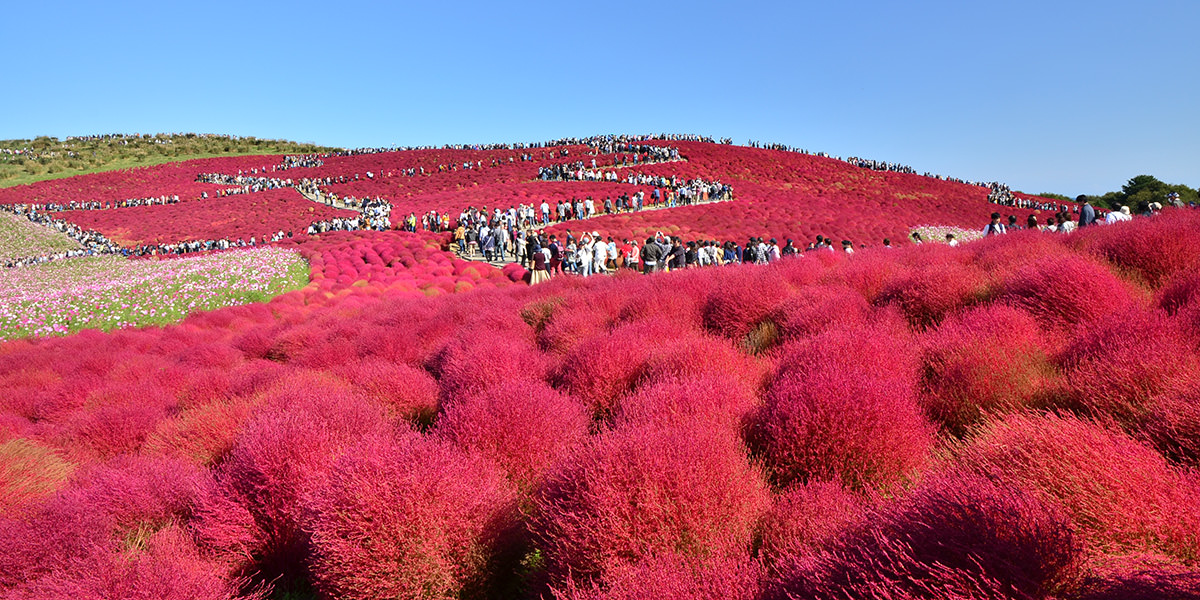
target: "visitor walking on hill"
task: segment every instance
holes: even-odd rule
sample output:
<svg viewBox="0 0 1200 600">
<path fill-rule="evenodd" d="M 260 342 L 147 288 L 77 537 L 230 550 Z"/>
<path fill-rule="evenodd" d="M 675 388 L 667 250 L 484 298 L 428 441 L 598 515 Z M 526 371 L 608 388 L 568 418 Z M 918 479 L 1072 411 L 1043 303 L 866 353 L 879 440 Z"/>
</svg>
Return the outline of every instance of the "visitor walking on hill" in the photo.
<svg viewBox="0 0 1200 600">
<path fill-rule="evenodd" d="M 1001 221 L 1001 214 L 997 212 L 993 212 L 991 215 L 991 221 L 984 229 L 984 234 L 988 236 L 995 235 L 1006 234 L 1007 230 Z"/>
</svg>

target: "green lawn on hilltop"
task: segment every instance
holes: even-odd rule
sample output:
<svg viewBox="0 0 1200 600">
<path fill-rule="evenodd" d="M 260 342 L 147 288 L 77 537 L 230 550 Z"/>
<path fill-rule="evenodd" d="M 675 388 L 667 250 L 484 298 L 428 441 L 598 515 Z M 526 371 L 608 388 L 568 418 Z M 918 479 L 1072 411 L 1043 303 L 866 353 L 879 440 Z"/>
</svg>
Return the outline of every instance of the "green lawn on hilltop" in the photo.
<svg viewBox="0 0 1200 600">
<path fill-rule="evenodd" d="M 335 149 L 312 144 L 254 138 L 193 134 L 150 134 L 96 138 L 80 138 L 61 140 L 51 137 L 39 137 L 32 140 L 0 140 L 0 188 L 99 172 L 135 167 L 151 166 L 178 161 L 226 156 L 285 154 L 306 154 L 327 152 Z"/>
</svg>

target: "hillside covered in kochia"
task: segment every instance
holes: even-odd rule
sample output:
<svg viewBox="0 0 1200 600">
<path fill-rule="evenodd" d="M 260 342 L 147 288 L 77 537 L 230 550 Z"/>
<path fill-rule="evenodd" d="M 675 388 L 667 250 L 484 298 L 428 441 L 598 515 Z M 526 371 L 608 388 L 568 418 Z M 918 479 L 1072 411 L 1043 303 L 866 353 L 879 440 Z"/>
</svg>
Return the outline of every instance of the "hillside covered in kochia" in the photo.
<svg viewBox="0 0 1200 600">
<path fill-rule="evenodd" d="M 533 287 L 513 280 L 520 269 L 461 261 L 448 249 L 448 233 L 334 230 L 279 240 L 309 261 L 311 283 L 267 302 L 193 314 L 176 325 L 0 343 L 0 597 L 329 598 L 1064 598 L 1190 597 L 1200 591 L 1200 293 L 1200 213 L 1182 208 L 1064 235 L 1024 230 L 961 245 L 876 246 L 924 223 L 979 228 L 993 209 L 986 188 L 903 173 L 880 172 L 805 154 L 672 140 L 687 160 L 621 167 L 613 171 L 729 183 L 734 200 L 583 219 L 578 228 L 640 237 L 657 232 L 716 239 L 826 235 L 868 244 L 856 253 L 813 251 L 773 262 L 587 278 L 564 275 Z M 178 210 L 206 206 L 198 173 L 257 169 L 264 177 L 320 180 L 323 193 L 386 199 L 397 216 L 638 191 L 654 187 L 615 182 L 535 181 L 539 165 L 593 159 L 585 145 L 553 149 L 459 149 L 324 157 L 321 164 L 278 171 L 258 156 L 23 187 L 57 203 L 84 192 L 100 202 L 179 193 Z M 63 215 L 151 215 L 150 207 L 57 211 Z M 264 190 L 223 197 L 251 213 Z M 6 189 L 0 203 L 20 205 L 22 196 Z"/>
</svg>

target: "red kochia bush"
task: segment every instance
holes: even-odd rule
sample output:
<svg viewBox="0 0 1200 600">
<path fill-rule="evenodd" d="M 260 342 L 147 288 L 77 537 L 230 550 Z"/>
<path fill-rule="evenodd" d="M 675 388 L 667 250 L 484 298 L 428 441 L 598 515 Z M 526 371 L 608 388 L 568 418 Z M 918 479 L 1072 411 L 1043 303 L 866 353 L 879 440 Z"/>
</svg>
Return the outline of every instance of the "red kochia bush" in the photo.
<svg viewBox="0 0 1200 600">
<path fill-rule="evenodd" d="M 335 371 L 345 377 L 361 394 L 385 407 L 391 417 L 418 423 L 430 423 L 438 410 L 438 382 L 424 370 L 401 363 L 393 362 L 375 357 L 370 357 L 338 367 Z"/>
<path fill-rule="evenodd" d="M 979 476 L 949 479 L 936 478 L 903 500 L 871 515 L 861 529 L 842 538 L 830 551 L 786 574 L 774 591 L 774 597 L 837 598 L 1047 598 L 1072 589 L 1080 577 L 1083 554 L 1067 516 L 1058 508 L 1021 489 L 999 485 Z"/>
<path fill-rule="evenodd" d="M 1105 227 L 1084 230 L 1070 240 L 1074 245 L 1102 256 L 1138 281 L 1152 288 L 1159 288 L 1175 274 L 1195 270 L 1200 264 L 1200 253 L 1196 252 L 1200 244 L 1200 220 L 1194 211 L 1173 211 L 1154 219 L 1142 219 L 1113 228 Z"/>
<path fill-rule="evenodd" d="M 546 376 L 546 361 L 542 354 L 531 342 L 508 333 L 485 330 L 459 331 L 459 337 L 450 342 L 433 360 L 443 397 L 449 401 L 459 395 L 503 384 L 514 380 L 533 381 L 544 381 Z"/>
<path fill-rule="evenodd" d="M 300 528 L 303 521 L 302 497 L 320 483 L 332 464 L 348 447 L 364 437 L 389 434 L 379 409 L 338 389 L 332 380 L 303 376 L 269 393 L 268 405 L 252 418 L 218 472 L 220 492 L 200 503 L 196 527 L 201 538 L 211 537 L 252 549 L 252 554 L 268 572 L 294 569 L 303 559 L 305 539 Z M 246 524 L 241 506 L 252 515 L 253 527 L 241 527 L 243 539 L 231 532 Z M 222 495 L 236 499 L 236 506 L 221 499 Z"/>
<path fill-rule="evenodd" d="M 602 583 L 583 588 L 577 587 L 570 581 L 564 590 L 553 590 L 556 600 L 751 600 L 757 597 L 760 587 L 761 568 L 755 563 L 745 559 L 725 558 L 711 558 L 703 561 L 672 555 L 649 557 L 634 565 L 618 569 L 608 575 Z"/>
<path fill-rule="evenodd" d="M 1187 560 L 1200 559 L 1200 506 L 1194 486 L 1189 486 L 1157 453 L 1122 434 L 1070 417 L 1013 415 L 1001 421 L 994 421 L 963 450 L 957 461 L 963 469 L 1003 483 L 1029 489 L 1048 502 L 1061 505 L 1071 517 L 1089 550 L 1102 553 L 1159 552 Z"/>
<path fill-rule="evenodd" d="M 793 566 L 831 546 L 841 534 L 862 521 L 866 513 L 865 501 L 847 490 L 839 484 L 830 482 L 816 482 L 804 485 L 798 485 L 786 490 L 777 498 L 773 507 L 763 519 L 760 555 L 766 567 L 774 572 Z"/>
<path fill-rule="evenodd" d="M 1180 393 L 1162 396 L 1156 399 L 1139 430 L 1139 435 L 1147 440 L 1167 458 L 1180 464 L 1192 467 L 1200 467 L 1200 389 L 1193 388 Z"/>
<path fill-rule="evenodd" d="M 928 415 L 954 436 L 962 436 L 973 426 L 993 415 L 1010 413 L 1033 404 L 1048 387 L 1055 373 L 1037 325 L 1027 313 L 1004 305 L 992 305 L 973 309 L 948 319 L 935 331 L 929 333 L 924 340 L 925 356 L 922 402 Z"/>
<path fill-rule="evenodd" d="M 749 266 L 743 266 L 726 270 L 713 278 L 712 289 L 706 299 L 702 309 L 703 324 L 711 331 L 739 342 L 762 321 L 773 308 L 788 295 L 790 288 L 777 271 Z"/>
<path fill-rule="evenodd" d="M 1160 311 L 1130 309 L 1114 313 L 1091 325 L 1067 347 L 1060 361 L 1067 376 L 1074 406 L 1099 417 L 1111 417 L 1133 431 L 1145 420 L 1159 397 L 1166 395 L 1177 395 L 1200 385 L 1200 358 L 1177 322 Z"/>
<path fill-rule="evenodd" d="M 769 500 L 761 475 L 751 466 L 739 442 L 732 436 L 698 423 L 679 424 L 667 427 L 629 427 L 605 433 L 561 464 L 549 477 L 536 503 L 531 529 L 545 555 L 551 575 L 560 582 L 571 576 L 579 578 L 603 576 L 648 556 L 669 553 L 698 558 L 744 556 L 748 550 L 755 523 Z"/>
<path fill-rule="evenodd" d="M 311 571 L 316 588 L 331 597 L 354 599 L 397 598 L 453 598 L 481 588 L 488 575 L 489 560 L 497 554 L 516 517 L 512 511 L 512 492 L 490 463 L 439 441 L 408 433 L 394 440 L 371 440 L 350 450 L 329 474 L 328 483 L 317 490 L 310 503 L 312 548 Z"/>
<path fill-rule="evenodd" d="M 707 423 L 710 427 L 736 433 L 740 432 L 745 420 L 757 406 L 757 397 L 751 389 L 736 380 L 716 374 L 653 379 L 643 384 L 634 392 L 620 399 L 616 406 L 614 419 L 618 427 L 629 425 L 665 425 L 693 419 Z"/>
<path fill-rule="evenodd" d="M 437 420 L 437 433 L 443 438 L 471 453 L 490 459 L 497 464 L 519 490 L 527 491 L 539 484 L 544 474 L 561 457 L 586 439 L 590 418 L 581 403 L 558 392 L 542 382 L 515 381 L 511 383 L 460 395 Z"/>
<path fill-rule="evenodd" d="M 82 473 L 23 521 L 0 520 L 0 590 L 19 585 L 39 585 L 72 575 L 109 552 L 135 550 L 147 536 L 187 519 L 203 489 L 204 482 L 198 469 L 181 461 L 146 457 L 120 457 Z"/>
<path fill-rule="evenodd" d="M 238 589 L 244 582 L 237 578 L 224 578 L 219 566 L 201 557 L 185 532 L 176 527 L 170 527 L 149 536 L 141 547 L 128 551 L 100 551 L 68 569 L 61 570 L 40 579 L 27 582 L 7 597 L 46 600 L 71 600 L 81 598 L 113 598 L 179 600 L 227 600 L 233 598 L 252 600 L 264 597 L 261 591 L 242 595 Z"/>
<path fill-rule="evenodd" d="M 924 419 L 916 399 L 918 361 L 910 340 L 892 326 L 876 325 L 868 328 L 837 330 L 781 347 L 781 366 L 767 393 L 764 408 L 760 411 L 750 437 L 752 447 L 762 456 L 775 483 L 781 486 L 814 479 L 840 481 L 851 488 L 892 487 L 908 481 L 928 462 L 933 442 L 933 427 Z"/>
<path fill-rule="evenodd" d="M 594 335 L 577 344 L 550 375 L 551 383 L 583 401 L 595 416 L 606 417 L 610 415 L 618 399 L 632 390 L 644 375 L 645 364 L 659 348 L 681 338 L 683 334 L 672 324 L 661 319 L 656 319 L 621 325 L 606 334 Z"/>
<path fill-rule="evenodd" d="M 1135 560 L 1133 565 L 1120 565 L 1116 568 L 1106 568 L 1101 572 L 1088 577 L 1075 597 L 1079 600 L 1200 600 L 1200 569 L 1173 564 L 1165 564 L 1157 557 L 1150 557 L 1150 560 Z"/>
<path fill-rule="evenodd" d="M 1195 306 L 1200 300 L 1200 271 L 1182 272 L 1176 276 L 1156 294 L 1156 305 L 1172 315 L 1190 306 Z"/>
<path fill-rule="evenodd" d="M 977 267 L 962 264 L 956 252 L 947 246 L 939 253 L 924 251 L 920 256 L 925 262 L 905 275 L 897 278 L 886 284 L 876 302 L 897 305 L 914 326 L 927 327 L 934 326 L 949 313 L 980 301 L 988 295 L 988 283 L 985 273 Z"/>
<path fill-rule="evenodd" d="M 767 318 L 776 328 L 780 340 L 785 342 L 818 334 L 828 329 L 854 327 L 864 325 L 872 309 L 862 295 L 846 286 L 834 285 L 808 285 L 798 289 L 775 308 Z"/>
<path fill-rule="evenodd" d="M 64 460 L 51 448 L 25 438 L 14 438 L 0 442 L 0 514 L 16 516 L 24 509 L 35 505 L 58 489 L 73 472 L 75 466 Z"/>
<path fill-rule="evenodd" d="M 654 344 L 654 350 L 646 362 L 641 380 L 647 382 L 653 382 L 672 377 L 686 378 L 691 377 L 714 376 L 724 378 L 743 387 L 751 394 L 755 393 L 762 384 L 764 369 L 756 360 L 741 352 L 726 340 L 708 335 L 699 334 L 669 339 Z"/>
<path fill-rule="evenodd" d="M 1078 323 L 1095 320 L 1139 303 L 1132 288 L 1099 264 L 1078 255 L 1065 255 L 1040 259 L 1020 269 L 1005 280 L 1001 287 L 1000 300 L 1029 312 L 1038 319 L 1040 325 L 1053 327 L 1060 330 L 1068 329 Z"/>
</svg>

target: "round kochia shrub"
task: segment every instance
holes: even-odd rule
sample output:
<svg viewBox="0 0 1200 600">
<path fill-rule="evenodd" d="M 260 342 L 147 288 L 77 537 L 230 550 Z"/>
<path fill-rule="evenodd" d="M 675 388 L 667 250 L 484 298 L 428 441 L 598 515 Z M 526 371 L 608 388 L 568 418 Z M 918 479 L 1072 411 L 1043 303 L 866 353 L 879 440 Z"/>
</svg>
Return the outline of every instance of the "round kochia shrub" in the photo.
<svg viewBox="0 0 1200 600">
<path fill-rule="evenodd" d="M 949 318 L 924 338 L 925 356 L 922 402 L 927 414 L 950 434 L 960 436 L 990 416 L 1007 414 L 1034 404 L 1050 385 L 1055 373 L 1037 325 L 1027 313 L 1004 305 L 994 305 L 973 309 Z"/>
<path fill-rule="evenodd" d="M 489 461 L 465 453 L 444 442 L 409 433 L 393 440 L 374 439 L 351 449 L 330 472 L 327 482 L 310 499 L 312 556 L 309 564 L 316 588 L 331 597 L 354 599 L 397 598 L 456 598 L 467 592 L 478 592 L 486 582 L 490 562 L 502 547 L 515 522 L 511 490 Z"/>
<path fill-rule="evenodd" d="M 762 456 L 774 482 L 780 487 L 811 480 L 836 480 L 852 488 L 889 488 L 909 482 L 928 462 L 934 439 L 933 428 L 925 419 L 916 401 L 918 359 L 909 339 L 893 326 L 878 324 L 867 328 L 835 330 L 781 347 L 781 366 L 766 394 L 765 406 L 758 414 L 749 436 L 753 449 Z"/>
<path fill-rule="evenodd" d="M 806 285 L 798 289 L 771 311 L 767 320 L 776 327 L 779 339 L 784 342 L 816 335 L 828 329 L 861 326 L 866 322 L 871 312 L 871 307 L 862 295 L 848 287 L 840 285 Z"/>
<path fill-rule="evenodd" d="M 765 566 L 773 571 L 781 570 L 814 556 L 834 543 L 842 533 L 859 523 L 866 514 L 865 501 L 834 482 L 815 482 L 804 485 L 797 485 L 781 493 L 762 522 L 762 545 L 759 553 Z"/>
<path fill-rule="evenodd" d="M 527 491 L 539 484 L 544 474 L 561 456 L 583 442 L 587 436 L 590 419 L 582 404 L 541 382 L 516 381 L 511 383 L 464 394 L 455 399 L 438 419 L 436 431 L 438 435 L 469 452 L 489 459 L 496 463 L 520 491 Z"/>
<path fill-rule="evenodd" d="M 744 556 L 748 551 L 756 521 L 769 502 L 766 486 L 735 437 L 691 421 L 666 427 L 643 426 L 623 428 L 604 433 L 562 462 L 549 477 L 536 502 L 531 529 L 545 555 L 551 576 L 559 581 L 605 575 L 649 556 L 671 553 L 694 558 Z"/>
<path fill-rule="evenodd" d="M 1028 489 L 1047 502 L 1062 506 L 1075 524 L 1087 549 L 1097 553 L 1126 554 L 1136 552 L 1163 553 L 1186 560 L 1200 559 L 1200 499 L 1194 486 L 1168 465 L 1161 455 L 1124 435 L 1076 418 L 1018 414 L 993 422 L 963 448 L 957 461 L 961 468 L 1005 484 Z"/>
<path fill-rule="evenodd" d="M 645 366 L 655 352 L 665 344 L 679 339 L 685 335 L 677 326 L 663 319 L 653 319 L 618 326 L 609 332 L 595 334 L 576 344 L 552 372 L 549 378 L 552 384 L 584 402 L 596 417 L 609 417 L 618 399 L 630 392 L 645 375 Z"/>
<path fill-rule="evenodd" d="M 774 307 L 788 295 L 790 288 L 777 271 L 749 266 L 740 266 L 714 276 L 713 286 L 702 308 L 703 323 L 710 331 L 739 342 L 764 319 Z"/>
<path fill-rule="evenodd" d="M 923 327 L 935 326 L 949 313 L 982 300 L 989 293 L 986 274 L 979 268 L 959 263 L 960 255 L 949 247 L 931 245 L 920 249 L 926 262 L 888 283 L 875 302 L 882 304 L 892 304 L 900 308 L 914 326 Z"/>
<path fill-rule="evenodd" d="M 634 392 L 620 399 L 617 403 L 614 420 L 618 426 L 651 424 L 664 425 L 694 419 L 702 421 L 717 429 L 724 429 L 736 434 L 740 431 L 746 419 L 757 406 L 757 398 L 753 391 L 737 380 L 717 374 L 683 377 L 669 377 L 647 381 Z"/>
<path fill-rule="evenodd" d="M 374 357 L 341 365 L 335 372 L 343 376 L 362 394 L 384 406 L 390 417 L 415 423 L 431 423 L 438 408 L 438 382 L 424 370 L 405 364 Z"/>
<path fill-rule="evenodd" d="M 1070 328 L 1078 323 L 1104 318 L 1115 311 L 1136 305 L 1138 301 L 1131 287 L 1102 266 L 1081 256 L 1065 255 L 1040 259 L 1016 271 L 1002 283 L 1000 300 L 1025 310 L 1037 318 L 1040 325 L 1053 327 L 1060 330 Z"/>
<path fill-rule="evenodd" d="M 1067 346 L 1060 360 L 1070 387 L 1072 407 L 1101 418 L 1112 418 L 1131 431 L 1136 431 L 1155 409 L 1155 405 L 1163 396 L 1176 396 L 1200 386 L 1200 359 L 1177 320 L 1160 311 L 1129 309 L 1114 313 L 1098 323 L 1091 324 Z"/>
<path fill-rule="evenodd" d="M 249 421 L 234 447 L 216 473 L 219 491 L 204 497 L 198 507 L 196 528 L 199 539 L 211 539 L 221 552 L 242 548 L 267 574 L 292 573 L 302 565 L 307 540 L 302 530 L 305 510 L 301 502 L 305 495 L 320 484 L 334 461 L 349 447 L 365 437 L 390 435 L 381 409 L 336 387 L 336 380 L 314 377 L 299 377 L 268 393 L 267 405 Z"/>
<path fill-rule="evenodd" d="M 910 496 L 871 514 L 859 529 L 844 536 L 828 551 L 808 562 L 798 564 L 773 587 L 772 596 L 833 599 L 914 598 L 1047 598 L 1073 589 L 1082 573 L 1083 553 L 1068 518 L 1060 509 L 1023 490 L 994 483 L 982 477 L 951 478 L 934 477 Z"/>
</svg>

